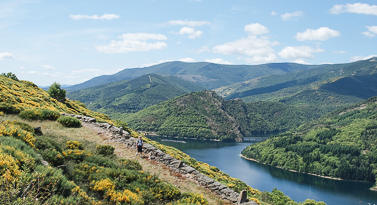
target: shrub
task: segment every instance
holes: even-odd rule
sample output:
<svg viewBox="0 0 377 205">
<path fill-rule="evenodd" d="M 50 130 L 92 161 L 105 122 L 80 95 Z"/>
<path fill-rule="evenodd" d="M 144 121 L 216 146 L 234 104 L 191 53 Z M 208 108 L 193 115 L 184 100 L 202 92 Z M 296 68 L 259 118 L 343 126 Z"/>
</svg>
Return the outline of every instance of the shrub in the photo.
<svg viewBox="0 0 377 205">
<path fill-rule="evenodd" d="M 77 149 L 80 150 L 84 150 L 84 148 L 82 144 L 83 143 L 81 143 L 78 141 L 67 141 L 66 143 L 66 147 L 69 149 L 73 150 Z"/>
<path fill-rule="evenodd" d="M 207 200 L 204 197 L 203 199 L 203 195 L 192 193 L 183 193 L 180 200 L 179 200 L 175 203 L 182 204 L 192 204 L 207 205 L 209 204 Z"/>
<path fill-rule="evenodd" d="M 63 125 L 63 126 L 68 127 L 81 127 L 81 121 L 76 118 L 69 116 L 62 116 L 58 118 L 57 121 Z"/>
<path fill-rule="evenodd" d="M 98 154 L 101 154 L 105 156 L 113 155 L 114 153 L 115 148 L 110 145 L 97 145 L 96 148 Z"/>
<path fill-rule="evenodd" d="M 21 111 L 19 110 L 11 104 L 10 104 L 6 102 L 0 102 L 0 111 L 1 111 L 7 114 L 17 114 Z"/>
<path fill-rule="evenodd" d="M 60 117 L 60 113 L 57 111 L 48 110 L 46 109 L 35 108 L 33 109 L 28 109 L 24 110 L 19 113 L 19 117 L 23 119 L 34 120 L 52 120 L 54 121 Z"/>
<path fill-rule="evenodd" d="M 48 91 L 47 91 L 50 96 L 55 99 L 59 101 L 60 102 L 65 102 L 66 92 L 65 90 L 61 88 L 60 84 L 55 82 L 56 83 L 54 83 L 49 87 Z"/>
<path fill-rule="evenodd" d="M 0 137 L 3 136 L 8 136 L 20 139 L 27 143 L 28 144 L 33 147 L 35 146 L 34 144 L 35 142 L 34 133 L 26 130 L 23 130 L 18 124 L 17 126 L 17 121 L 6 121 L 0 124 Z"/>
<path fill-rule="evenodd" d="M 121 165 L 126 169 L 133 170 L 142 170 L 142 167 L 139 162 L 132 160 L 126 159 L 122 159 L 118 161 L 122 164 Z"/>
<path fill-rule="evenodd" d="M 84 161 L 89 163 L 96 164 L 99 166 L 107 167 L 112 168 L 118 167 L 113 163 L 115 162 L 113 162 L 107 158 L 104 157 L 99 155 L 94 155 L 92 156 L 88 156 Z"/>
<path fill-rule="evenodd" d="M 161 201 L 166 201 L 166 200 L 170 201 L 171 200 L 175 200 L 179 198 L 181 194 L 179 189 L 174 186 L 170 184 L 160 183 L 159 182 L 156 186 L 151 188 L 151 190 L 155 198 Z"/>
</svg>

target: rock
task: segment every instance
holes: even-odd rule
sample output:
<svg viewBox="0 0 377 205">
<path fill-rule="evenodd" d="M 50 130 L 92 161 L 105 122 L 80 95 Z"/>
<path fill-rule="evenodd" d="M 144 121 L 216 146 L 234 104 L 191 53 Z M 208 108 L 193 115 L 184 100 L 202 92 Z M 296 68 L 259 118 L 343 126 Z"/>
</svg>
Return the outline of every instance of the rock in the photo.
<svg viewBox="0 0 377 205">
<path fill-rule="evenodd" d="M 189 166 L 186 166 L 179 168 L 180 171 L 185 174 L 189 173 L 193 173 L 191 172 L 195 171 L 195 169 Z"/>
<path fill-rule="evenodd" d="M 176 169 L 178 169 L 184 165 L 183 161 L 181 160 L 178 161 L 180 162 L 176 165 Z"/>
<path fill-rule="evenodd" d="M 239 205 L 242 203 L 247 202 L 247 192 L 248 191 L 245 190 L 241 191 L 241 192 L 238 198 L 237 203 Z"/>
<path fill-rule="evenodd" d="M 34 133 L 39 136 L 43 135 L 41 128 L 42 127 L 37 127 L 35 128 L 34 129 Z"/>
</svg>

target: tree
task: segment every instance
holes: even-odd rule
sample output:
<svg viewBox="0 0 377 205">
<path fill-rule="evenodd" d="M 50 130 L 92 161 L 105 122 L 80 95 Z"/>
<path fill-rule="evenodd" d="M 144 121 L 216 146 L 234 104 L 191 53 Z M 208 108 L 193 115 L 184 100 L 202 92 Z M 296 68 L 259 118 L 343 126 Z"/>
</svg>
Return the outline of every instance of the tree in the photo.
<svg viewBox="0 0 377 205">
<path fill-rule="evenodd" d="M 49 88 L 48 91 L 47 91 L 50 96 L 55 99 L 59 101 L 60 102 L 65 102 L 66 92 L 66 90 L 62 89 L 59 83 L 54 82 Z"/>
<path fill-rule="evenodd" d="M 10 72 L 6 73 L 2 73 L 1 75 L 9 78 L 13 80 L 18 81 L 18 79 L 15 74 L 11 73 L 13 72 Z"/>
</svg>

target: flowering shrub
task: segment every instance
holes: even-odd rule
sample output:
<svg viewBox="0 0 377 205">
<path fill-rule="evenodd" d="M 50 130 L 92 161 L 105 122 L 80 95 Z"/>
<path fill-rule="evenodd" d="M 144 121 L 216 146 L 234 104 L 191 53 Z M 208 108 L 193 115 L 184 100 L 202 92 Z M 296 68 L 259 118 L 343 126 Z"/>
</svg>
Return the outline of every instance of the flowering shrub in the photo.
<svg viewBox="0 0 377 205">
<path fill-rule="evenodd" d="M 0 111 L 5 113 L 8 114 L 17 114 L 21 111 L 15 108 L 17 107 L 15 107 L 11 104 L 6 102 L 0 102 Z"/>
<path fill-rule="evenodd" d="M 34 135 L 34 133 L 23 129 L 22 128 L 17 122 L 18 121 L 6 121 L 0 124 L 0 137 L 3 136 L 8 136 L 20 139 L 22 140 L 31 146 L 34 147 L 35 140 Z"/>
<path fill-rule="evenodd" d="M 135 170 L 142 170 L 142 167 L 139 162 L 133 160 L 125 159 L 120 159 L 119 161 L 122 166 L 124 169 Z"/>
<path fill-rule="evenodd" d="M 34 120 L 51 120 L 55 121 L 56 120 L 60 117 L 60 113 L 58 111 L 54 111 L 45 109 L 37 108 L 33 108 L 35 109 L 28 109 L 24 110 L 19 113 L 19 117 L 23 119 Z"/>
<path fill-rule="evenodd" d="M 80 162 L 84 160 L 87 157 L 91 155 L 91 153 L 83 150 L 79 150 L 75 149 L 77 150 L 66 150 L 62 152 L 62 153 L 65 158 L 66 159 L 80 161 Z"/>
<path fill-rule="evenodd" d="M 68 127 L 81 127 L 81 121 L 76 118 L 69 116 L 62 116 L 58 118 L 57 121 L 63 125 L 63 126 Z"/>
<path fill-rule="evenodd" d="M 161 201 L 171 200 L 175 200 L 179 198 L 181 194 L 178 188 L 170 184 L 162 183 L 157 183 L 156 186 L 152 187 L 151 190 L 155 198 Z"/>
<path fill-rule="evenodd" d="M 101 154 L 105 156 L 109 156 L 114 154 L 114 152 L 115 148 L 110 145 L 97 145 L 96 148 L 98 154 Z"/>
<path fill-rule="evenodd" d="M 84 148 L 82 144 L 83 143 L 81 143 L 78 141 L 67 141 L 66 143 L 66 147 L 67 149 L 76 150 L 74 149 L 84 150 Z"/>
<path fill-rule="evenodd" d="M 192 204 L 203 205 L 207 205 L 209 204 L 207 200 L 204 197 L 203 199 L 203 195 L 199 194 L 191 193 L 183 193 L 180 200 L 176 201 L 176 203 L 181 204 Z"/>
</svg>

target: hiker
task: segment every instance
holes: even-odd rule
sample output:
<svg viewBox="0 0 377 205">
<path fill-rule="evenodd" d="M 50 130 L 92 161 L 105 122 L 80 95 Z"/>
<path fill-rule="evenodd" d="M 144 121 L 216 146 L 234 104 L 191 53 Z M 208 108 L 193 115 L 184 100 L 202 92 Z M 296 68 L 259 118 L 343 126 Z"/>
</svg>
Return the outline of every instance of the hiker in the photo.
<svg viewBox="0 0 377 205">
<path fill-rule="evenodd" d="M 136 154 L 140 153 L 140 157 L 142 157 L 142 151 L 143 143 L 142 136 L 140 135 L 138 140 L 137 141 L 136 145 L 137 149 L 137 151 L 135 155 L 138 155 Z"/>
</svg>

